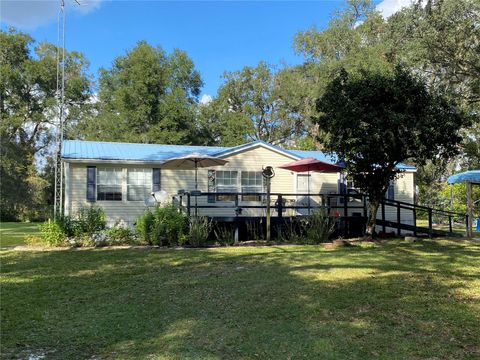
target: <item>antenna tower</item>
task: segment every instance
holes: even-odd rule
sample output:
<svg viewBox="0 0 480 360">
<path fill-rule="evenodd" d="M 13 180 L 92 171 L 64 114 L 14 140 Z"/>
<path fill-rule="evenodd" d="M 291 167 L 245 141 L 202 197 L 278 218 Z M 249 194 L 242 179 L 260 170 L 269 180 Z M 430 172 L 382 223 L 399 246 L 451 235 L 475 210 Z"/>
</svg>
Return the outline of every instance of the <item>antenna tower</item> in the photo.
<svg viewBox="0 0 480 360">
<path fill-rule="evenodd" d="M 55 170 L 54 199 L 54 218 L 64 213 L 63 212 L 63 164 L 61 157 L 64 129 L 65 108 L 64 104 L 65 96 L 65 4 L 64 0 L 60 0 L 60 7 L 58 15 L 58 31 L 56 52 L 57 68 L 56 93 L 58 101 L 58 113 L 56 137 Z"/>
</svg>

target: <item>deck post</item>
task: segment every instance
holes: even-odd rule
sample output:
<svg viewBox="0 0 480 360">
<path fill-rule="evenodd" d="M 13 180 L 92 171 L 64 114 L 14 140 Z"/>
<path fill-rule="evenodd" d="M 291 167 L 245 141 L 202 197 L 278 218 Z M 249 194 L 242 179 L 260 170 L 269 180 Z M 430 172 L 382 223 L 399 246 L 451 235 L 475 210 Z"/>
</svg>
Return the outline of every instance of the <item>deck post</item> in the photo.
<svg viewBox="0 0 480 360">
<path fill-rule="evenodd" d="M 277 199 L 277 206 L 278 220 L 279 218 L 277 229 L 277 237 L 278 239 L 281 235 L 282 230 L 283 208 L 283 196 L 280 194 Z"/>
<path fill-rule="evenodd" d="M 413 211 L 413 217 L 414 233 L 415 238 L 417 235 L 417 219 L 416 208 L 414 204 Z"/>
<path fill-rule="evenodd" d="M 432 238 L 433 230 L 432 212 L 432 208 L 428 208 L 428 220 L 429 234 L 429 238 Z"/>
<path fill-rule="evenodd" d="M 367 199 L 365 195 L 362 195 L 363 201 L 363 208 L 364 226 L 364 234 L 366 234 L 367 224 L 368 213 L 367 208 Z"/>
<path fill-rule="evenodd" d="M 190 217 L 191 213 L 191 196 L 189 192 L 187 194 L 187 216 Z"/>
<path fill-rule="evenodd" d="M 473 233 L 473 211 L 472 190 L 472 185 L 471 181 L 466 183 L 467 191 L 467 237 L 472 237 Z"/>
<path fill-rule="evenodd" d="M 450 215 L 448 216 L 449 220 L 449 231 L 451 235 L 453 232 L 452 220 L 452 216 Z"/>
<path fill-rule="evenodd" d="M 277 200 L 277 209 L 278 217 L 281 219 L 283 216 L 283 197 L 282 195 L 278 195 Z"/>
<path fill-rule="evenodd" d="M 467 213 L 465 216 L 465 219 L 466 231 L 468 237 L 469 227 L 469 216 Z"/>
<path fill-rule="evenodd" d="M 270 229 L 271 223 L 271 211 L 270 207 L 271 197 L 270 193 L 271 191 L 271 180 L 270 178 L 266 178 L 267 201 L 266 208 L 266 241 L 269 242 L 271 241 L 271 227 Z"/>
<path fill-rule="evenodd" d="M 234 242 L 236 244 L 238 244 L 239 240 L 239 224 L 238 220 L 239 212 L 239 195 L 237 192 L 235 195 L 235 223 Z"/>
<path fill-rule="evenodd" d="M 343 196 L 344 208 L 344 236 L 346 236 L 349 234 L 348 231 L 348 227 L 349 223 L 347 218 L 348 216 L 348 197 L 346 194 Z"/>
<path fill-rule="evenodd" d="M 385 216 L 385 204 L 383 200 L 381 204 L 382 221 L 383 222 L 382 229 L 384 234 L 386 233 Z"/>
<path fill-rule="evenodd" d="M 400 225 L 401 221 L 401 212 L 400 203 L 397 202 L 397 235 L 400 236 L 401 234 L 401 229 Z"/>
</svg>

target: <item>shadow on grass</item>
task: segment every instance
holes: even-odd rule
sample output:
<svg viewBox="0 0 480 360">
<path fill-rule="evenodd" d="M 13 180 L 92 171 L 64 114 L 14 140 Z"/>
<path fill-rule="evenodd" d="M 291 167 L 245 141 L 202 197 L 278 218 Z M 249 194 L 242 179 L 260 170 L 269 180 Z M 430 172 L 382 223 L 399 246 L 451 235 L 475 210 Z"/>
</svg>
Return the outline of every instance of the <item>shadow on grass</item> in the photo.
<svg viewBox="0 0 480 360">
<path fill-rule="evenodd" d="M 317 247 L 243 248 L 176 251 L 99 250 L 32 253 L 6 253 L 3 260 L 2 311 L 2 352 L 6 358 L 41 352 L 51 359 L 86 358 L 162 358 L 316 358 L 329 359 L 376 358 L 464 358 L 480 356 L 478 328 L 480 323 L 479 274 L 480 246 L 425 242 L 416 243 L 386 243 L 373 248 L 352 247 L 323 252 Z"/>
</svg>

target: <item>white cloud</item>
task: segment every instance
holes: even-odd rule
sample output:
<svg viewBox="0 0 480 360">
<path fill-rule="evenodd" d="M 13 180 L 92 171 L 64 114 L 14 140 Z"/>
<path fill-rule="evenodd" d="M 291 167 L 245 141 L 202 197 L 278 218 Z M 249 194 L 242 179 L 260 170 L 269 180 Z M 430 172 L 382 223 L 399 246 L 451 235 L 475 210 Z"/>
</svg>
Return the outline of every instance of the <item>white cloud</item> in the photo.
<svg viewBox="0 0 480 360">
<path fill-rule="evenodd" d="M 33 29 L 39 26 L 44 25 L 52 21 L 56 21 L 60 6 L 60 0 L 2 0 L 0 3 L 0 19 L 2 23 L 25 29 Z M 75 0 L 65 0 L 65 7 L 68 19 L 68 13 L 74 11 L 83 14 L 88 13 L 98 8 L 102 0 L 78 0 L 79 6 Z"/>
<path fill-rule="evenodd" d="M 211 99 L 213 99 L 211 95 L 205 94 L 201 96 L 200 103 L 203 104 L 207 104 L 213 100 Z"/>
<path fill-rule="evenodd" d="M 387 18 L 396 12 L 400 10 L 405 7 L 409 7 L 413 2 L 413 0 L 383 0 L 376 6 L 377 10 L 381 13 L 384 18 Z"/>
</svg>

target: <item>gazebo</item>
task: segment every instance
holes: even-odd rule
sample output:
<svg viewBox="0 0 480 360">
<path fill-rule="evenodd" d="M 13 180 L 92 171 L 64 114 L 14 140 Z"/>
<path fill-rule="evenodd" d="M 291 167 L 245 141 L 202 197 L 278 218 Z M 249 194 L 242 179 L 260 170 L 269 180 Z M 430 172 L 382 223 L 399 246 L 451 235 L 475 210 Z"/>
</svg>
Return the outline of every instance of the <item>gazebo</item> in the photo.
<svg viewBox="0 0 480 360">
<path fill-rule="evenodd" d="M 467 229 L 467 236 L 471 237 L 472 235 L 473 212 L 472 187 L 474 185 L 480 185 L 480 170 L 465 171 L 467 172 L 458 173 L 447 178 L 448 184 L 462 183 L 466 183 L 467 189 L 467 214 L 468 218 Z"/>
</svg>

